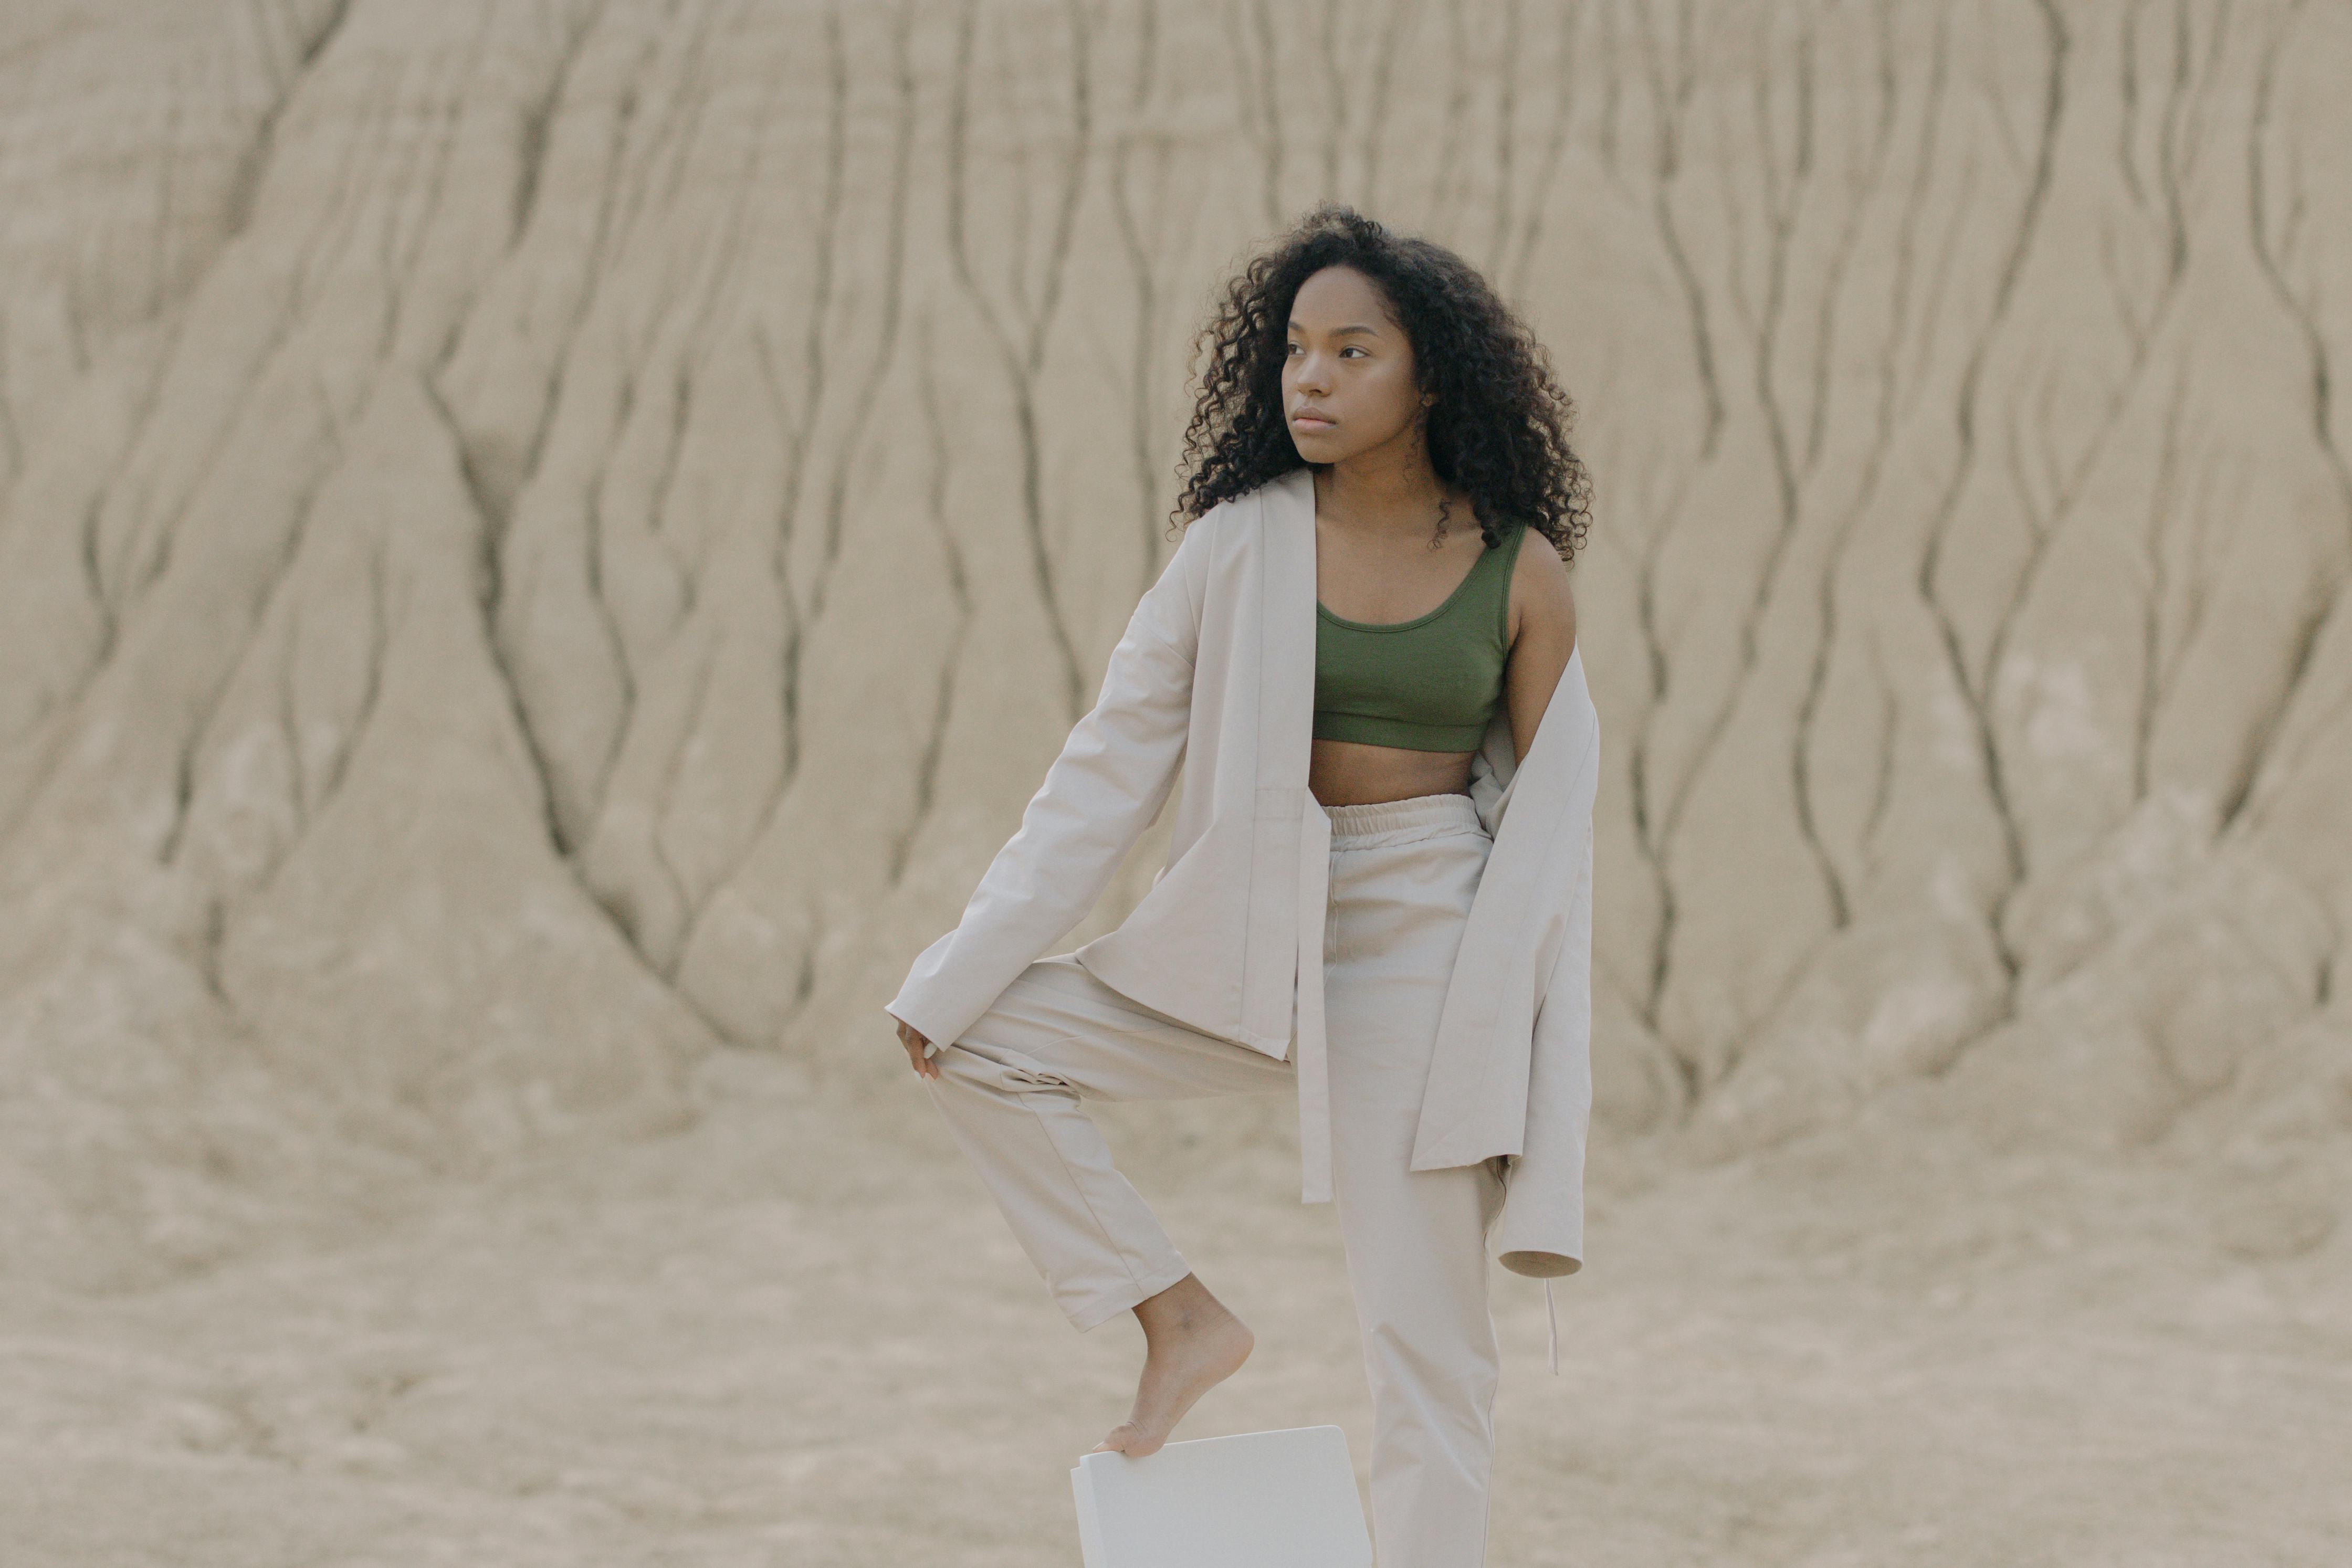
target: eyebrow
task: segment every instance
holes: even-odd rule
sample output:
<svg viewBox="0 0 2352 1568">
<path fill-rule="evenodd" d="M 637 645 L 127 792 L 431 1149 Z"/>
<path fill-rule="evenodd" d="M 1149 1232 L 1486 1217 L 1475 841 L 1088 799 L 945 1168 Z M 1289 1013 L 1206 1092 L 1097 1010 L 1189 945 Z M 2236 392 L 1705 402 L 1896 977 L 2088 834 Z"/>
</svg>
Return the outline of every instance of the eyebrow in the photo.
<svg viewBox="0 0 2352 1568">
<path fill-rule="evenodd" d="M 1336 336 L 1350 333 L 1363 333 L 1378 335 L 1377 329 L 1368 325 L 1352 324 L 1334 329 L 1331 335 Z M 1305 329 L 1295 320 L 1287 323 L 1288 329 L 1295 330 Z"/>
</svg>

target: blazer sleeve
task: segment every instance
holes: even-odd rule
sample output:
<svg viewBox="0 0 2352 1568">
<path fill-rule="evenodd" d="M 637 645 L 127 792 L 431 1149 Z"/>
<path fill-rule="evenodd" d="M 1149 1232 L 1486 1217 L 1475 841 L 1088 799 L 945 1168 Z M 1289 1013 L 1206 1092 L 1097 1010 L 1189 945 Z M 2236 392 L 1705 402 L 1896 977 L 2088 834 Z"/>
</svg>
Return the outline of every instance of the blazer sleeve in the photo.
<svg viewBox="0 0 2352 1568">
<path fill-rule="evenodd" d="M 1529 1086 L 1522 1151 L 1508 1163 L 1504 1207 L 1488 1238 L 1489 1254 L 1507 1270 L 1545 1278 L 1575 1272 L 1582 1266 L 1586 1151 L 1592 1096 L 1590 1051 L 1592 859 L 1592 830 L 1589 818 L 1582 829 L 1583 847 L 1562 939 L 1533 1025 Z"/>
<path fill-rule="evenodd" d="M 925 1035 L 929 1057 L 969 1030 L 1018 975 L 1087 915 L 1128 850 L 1160 813 L 1174 784 L 1188 736 L 1193 669 L 1198 649 L 1201 559 L 1207 517 L 1192 521 L 1161 575 L 1137 605 L 1110 656 L 1095 704 L 1072 730 L 1025 809 L 1018 830 L 988 866 L 955 927 L 923 950 L 886 1011 Z"/>
</svg>

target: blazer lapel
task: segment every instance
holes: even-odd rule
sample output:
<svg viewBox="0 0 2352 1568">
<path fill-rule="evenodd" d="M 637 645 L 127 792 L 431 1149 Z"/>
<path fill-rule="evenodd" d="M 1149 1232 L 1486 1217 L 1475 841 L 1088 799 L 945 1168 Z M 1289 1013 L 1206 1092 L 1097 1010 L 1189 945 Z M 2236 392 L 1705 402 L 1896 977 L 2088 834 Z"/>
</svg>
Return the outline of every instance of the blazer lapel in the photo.
<svg viewBox="0 0 2352 1568">
<path fill-rule="evenodd" d="M 1303 1202 L 1330 1201 L 1331 1188 L 1323 968 L 1327 933 L 1329 820 L 1309 789 L 1316 650 L 1316 543 L 1312 469 L 1302 466 L 1259 487 L 1262 574 L 1256 824 L 1269 857 L 1254 867 L 1253 875 L 1284 886 L 1295 899 L 1295 946 L 1285 956 L 1283 983 L 1292 995 L 1292 1044 L 1298 1085 Z"/>
<path fill-rule="evenodd" d="M 1259 740 L 1259 781 L 1261 788 L 1306 789 L 1310 768 L 1316 643 L 1316 543 L 1311 469 L 1300 467 L 1261 488 L 1265 601 L 1260 615 L 1262 671 Z"/>
</svg>

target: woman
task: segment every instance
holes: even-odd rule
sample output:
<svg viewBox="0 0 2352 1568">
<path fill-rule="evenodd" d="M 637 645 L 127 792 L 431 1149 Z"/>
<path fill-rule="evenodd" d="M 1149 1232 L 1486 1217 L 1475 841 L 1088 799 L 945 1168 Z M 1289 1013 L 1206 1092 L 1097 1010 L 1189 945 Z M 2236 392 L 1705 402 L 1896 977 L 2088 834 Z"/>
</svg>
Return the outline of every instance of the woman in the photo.
<svg viewBox="0 0 2352 1568">
<path fill-rule="evenodd" d="M 1251 1333 L 1193 1275 L 1110 1160 L 1081 1100 L 1299 1090 L 1310 1199 L 1322 1130 L 1376 1410 L 1371 1485 L 1376 1543 L 1384 1568 L 1475 1564 L 1483 1559 L 1497 1354 L 1486 1298 L 1485 1248 L 1504 1197 L 1506 1162 L 1433 1148 L 1430 1106 L 1469 1104 L 1442 1047 L 1501 1009 L 1500 1036 L 1517 1039 L 1517 1104 L 1528 1100 L 1526 1008 L 1454 1006 L 1454 979 L 1511 774 L 1559 699 L 1584 697 L 1565 555 L 1586 526 L 1587 476 L 1564 439 L 1571 404 L 1549 378 L 1543 351 L 1472 269 L 1450 253 L 1328 204 L 1237 278 L 1207 335 L 1215 355 L 1185 444 L 1202 456 L 1183 500 L 1188 536 L 1115 651 L 1100 699 L 1074 735 L 957 927 L 925 952 L 890 1010 L 911 1061 L 1076 1328 L 1132 1309 L 1149 1347 L 1132 1412 L 1097 1448 L 1154 1453 L 1189 1406 L 1250 1354 Z M 1589 883 L 1590 830 L 1544 831 L 1589 800 L 1596 747 L 1551 732 L 1544 753 L 1559 774 L 1532 796 L 1542 819 L 1515 821 L 1513 886 Z M 1164 803 L 1181 754 L 1187 785 L 1169 868 L 1122 928 L 1070 954 L 1032 959 L 1089 907 L 1111 865 Z M 1306 738 L 1302 622 L 1248 618 L 1293 579 L 1312 589 L 1312 726 L 1303 758 L 1313 887 L 1297 901 L 1297 967 L 1284 953 L 1287 853 L 1302 841 L 1286 817 L 1289 735 Z M 1526 927 L 1518 971 L 1487 967 L 1504 945 L 1482 938 L 1478 973 L 1550 974 L 1578 954 L 1569 900 L 1553 896 L 1547 915 L 1505 908 L 1480 928 Z M 1574 1134 L 1546 1134 L 1580 1214 L 1583 1086 L 1538 1053 L 1533 1074 Z M 1525 1273 L 1569 1272 L 1581 1241 L 1553 1228 L 1504 1261 Z M 1264 750 L 1230 776 L 1202 758 L 1223 738 L 1232 757 Z M 1308 1071 L 1328 1071 L 1328 1118 L 1309 1112 Z M 1307 1048 L 1288 1061 L 1283 1015 Z"/>
</svg>

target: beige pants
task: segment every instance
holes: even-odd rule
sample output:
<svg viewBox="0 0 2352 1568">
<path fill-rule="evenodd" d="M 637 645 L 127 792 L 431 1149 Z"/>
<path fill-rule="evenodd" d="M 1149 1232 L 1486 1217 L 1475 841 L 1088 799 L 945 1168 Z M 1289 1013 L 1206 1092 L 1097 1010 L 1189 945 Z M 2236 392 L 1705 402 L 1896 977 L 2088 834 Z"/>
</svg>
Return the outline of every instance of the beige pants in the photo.
<svg viewBox="0 0 2352 1568">
<path fill-rule="evenodd" d="M 1334 1194 L 1375 1414 L 1370 1477 L 1375 1543 L 1381 1568 L 1476 1568 L 1483 1563 L 1499 1354 L 1488 1304 L 1485 1233 L 1501 1207 L 1502 1183 L 1491 1163 L 1418 1173 L 1407 1168 L 1450 969 L 1490 844 L 1467 795 L 1449 793 L 1333 808 L 1325 959 Z M 936 1055 L 941 1076 L 924 1082 L 1071 1322 L 1087 1331 L 1186 1276 L 1190 1268 L 1137 1192 L 1118 1170 L 1081 1102 L 1295 1091 L 1295 1066 L 1135 1004 L 1094 977 L 1066 954 L 1034 962 L 963 1037 Z"/>
</svg>

